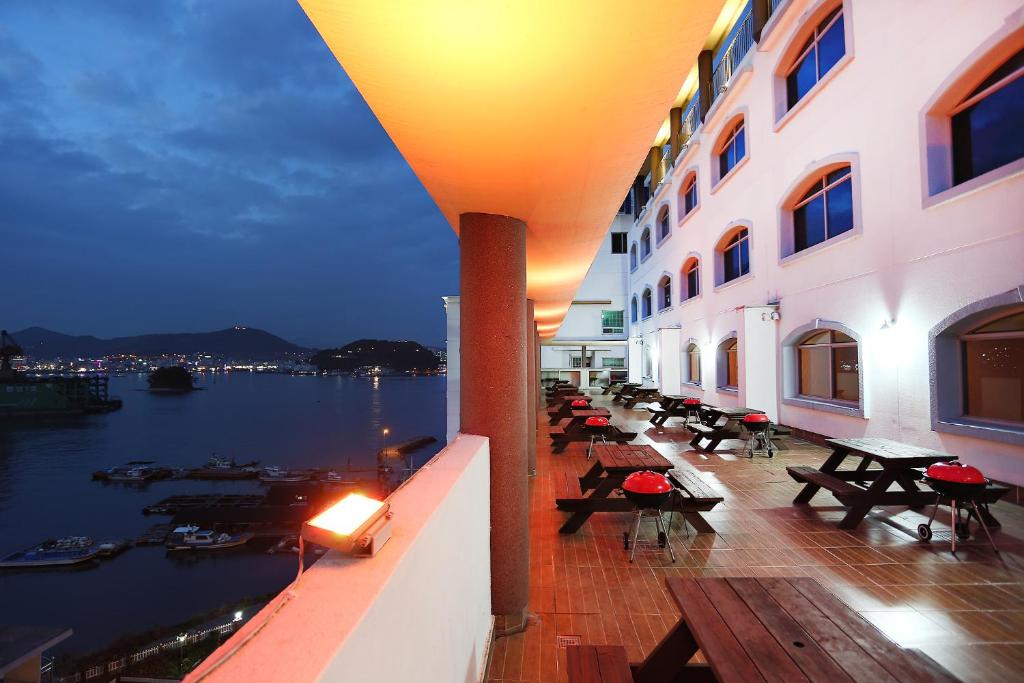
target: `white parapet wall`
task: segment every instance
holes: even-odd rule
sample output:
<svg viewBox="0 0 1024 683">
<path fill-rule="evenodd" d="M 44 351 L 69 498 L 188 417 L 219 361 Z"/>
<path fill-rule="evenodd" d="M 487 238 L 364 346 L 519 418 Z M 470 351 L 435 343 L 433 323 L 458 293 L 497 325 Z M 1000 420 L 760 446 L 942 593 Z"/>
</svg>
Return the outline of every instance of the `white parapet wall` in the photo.
<svg viewBox="0 0 1024 683">
<path fill-rule="evenodd" d="M 375 557 L 358 559 L 330 551 L 216 651 L 185 680 L 192 683 L 349 681 L 447 683 L 468 683 L 482 679 L 491 629 L 489 542 L 489 444 L 486 438 L 461 434 L 390 497 L 393 535 Z"/>
</svg>

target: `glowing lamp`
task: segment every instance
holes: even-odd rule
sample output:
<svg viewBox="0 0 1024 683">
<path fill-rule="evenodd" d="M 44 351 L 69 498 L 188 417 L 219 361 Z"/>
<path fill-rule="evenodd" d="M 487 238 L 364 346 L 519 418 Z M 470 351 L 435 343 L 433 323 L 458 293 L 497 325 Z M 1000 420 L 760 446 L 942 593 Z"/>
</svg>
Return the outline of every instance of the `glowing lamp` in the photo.
<svg viewBox="0 0 1024 683">
<path fill-rule="evenodd" d="M 388 504 L 357 493 L 352 493 L 311 519 L 303 523 L 301 533 L 304 540 L 354 555 L 373 556 L 391 536 L 391 515 Z"/>
</svg>

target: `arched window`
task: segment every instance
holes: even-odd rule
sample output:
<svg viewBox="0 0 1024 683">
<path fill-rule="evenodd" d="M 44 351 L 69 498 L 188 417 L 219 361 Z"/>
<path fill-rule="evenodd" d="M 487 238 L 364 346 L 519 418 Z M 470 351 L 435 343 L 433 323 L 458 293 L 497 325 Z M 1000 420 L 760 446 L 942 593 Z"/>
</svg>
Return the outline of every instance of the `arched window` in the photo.
<svg viewBox="0 0 1024 683">
<path fill-rule="evenodd" d="M 631 322 L 635 323 L 639 320 L 638 311 L 638 301 L 635 295 L 632 297 L 630 310 L 631 314 L 630 316 Z"/>
<path fill-rule="evenodd" d="M 641 299 L 641 314 L 643 320 L 651 316 L 652 312 L 653 297 L 651 287 L 646 287 L 643 292 Z"/>
<path fill-rule="evenodd" d="M 836 65 L 846 52 L 843 11 L 840 5 L 819 22 L 798 53 L 786 75 L 786 91 L 787 109 L 791 108 L 810 91 L 824 75 Z"/>
<path fill-rule="evenodd" d="M 671 286 L 671 279 L 668 275 L 664 275 L 659 281 L 658 286 L 658 311 L 664 310 L 672 305 Z"/>
<path fill-rule="evenodd" d="M 680 291 L 680 300 L 685 301 L 693 298 L 699 295 L 700 291 L 699 282 L 699 259 L 695 256 L 691 256 L 683 263 Z"/>
<path fill-rule="evenodd" d="M 696 343 L 692 342 L 686 346 L 684 353 L 683 366 L 685 370 L 684 378 L 687 383 L 699 385 L 701 381 L 700 354 L 700 348 Z"/>
<path fill-rule="evenodd" d="M 1024 426 L 1024 307 L 998 316 L 972 328 L 960 335 L 964 384 L 964 415 L 972 418 L 1010 424 L 1019 428 Z"/>
<path fill-rule="evenodd" d="M 792 253 L 796 253 L 851 230 L 854 226 L 853 195 L 851 167 L 846 165 L 820 175 L 792 207 Z"/>
<path fill-rule="evenodd" d="M 738 229 L 719 244 L 718 255 L 721 266 L 718 280 L 720 284 L 724 284 L 748 274 L 750 269 L 749 246 L 749 230 L 744 227 Z"/>
<path fill-rule="evenodd" d="M 671 230 L 670 221 L 670 213 L 668 205 L 664 205 L 659 213 L 658 224 L 658 242 L 660 242 L 669 236 Z"/>
<path fill-rule="evenodd" d="M 845 402 L 856 404 L 860 401 L 860 381 L 858 345 L 856 340 L 841 331 L 826 329 L 816 329 L 804 337 L 797 346 L 797 396 Z"/>
<path fill-rule="evenodd" d="M 951 111 L 953 178 L 953 185 L 959 184 L 1024 157 L 1024 103 L 1024 48 L 996 68 Z"/>
<path fill-rule="evenodd" d="M 679 214 L 680 220 L 690 214 L 696 209 L 698 202 L 698 193 L 696 172 L 692 172 L 687 175 L 682 184 L 679 195 Z"/>
<path fill-rule="evenodd" d="M 630 266 L 630 270 L 631 272 L 636 270 L 638 266 L 638 258 L 637 245 L 635 242 L 631 245 L 629 254 Z"/>
<path fill-rule="evenodd" d="M 719 389 L 738 390 L 738 341 L 735 336 L 731 336 L 721 342 L 718 348 L 717 381 Z"/>
<path fill-rule="evenodd" d="M 645 228 L 642 233 L 640 241 L 640 258 L 641 262 L 651 255 L 651 236 L 649 228 Z"/>
<path fill-rule="evenodd" d="M 738 121 L 734 124 L 722 138 L 717 148 L 716 154 L 718 159 L 718 180 L 724 178 L 745 157 L 746 151 L 744 118 L 740 117 Z"/>
</svg>

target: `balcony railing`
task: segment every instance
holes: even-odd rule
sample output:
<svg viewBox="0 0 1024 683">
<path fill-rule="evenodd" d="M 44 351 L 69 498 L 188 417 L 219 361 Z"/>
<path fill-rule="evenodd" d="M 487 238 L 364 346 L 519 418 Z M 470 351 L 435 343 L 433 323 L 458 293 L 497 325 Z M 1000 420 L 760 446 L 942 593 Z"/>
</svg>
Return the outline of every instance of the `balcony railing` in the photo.
<svg viewBox="0 0 1024 683">
<path fill-rule="evenodd" d="M 700 124 L 699 111 L 699 93 L 695 93 L 687 107 L 683 112 L 681 116 L 681 123 L 679 143 L 680 147 L 680 155 L 686 148 L 690 139 L 694 134 Z"/>
<path fill-rule="evenodd" d="M 789 0 L 769 0 L 769 15 L 774 14 L 778 7 Z"/>
<path fill-rule="evenodd" d="M 720 60 L 713 73 L 712 84 L 713 82 L 712 99 L 716 98 L 721 93 L 725 92 L 734 74 L 736 68 L 753 44 L 753 23 L 751 11 L 747 10 L 745 17 L 741 19 L 740 26 L 734 35 L 732 40 L 723 52 Z"/>
</svg>

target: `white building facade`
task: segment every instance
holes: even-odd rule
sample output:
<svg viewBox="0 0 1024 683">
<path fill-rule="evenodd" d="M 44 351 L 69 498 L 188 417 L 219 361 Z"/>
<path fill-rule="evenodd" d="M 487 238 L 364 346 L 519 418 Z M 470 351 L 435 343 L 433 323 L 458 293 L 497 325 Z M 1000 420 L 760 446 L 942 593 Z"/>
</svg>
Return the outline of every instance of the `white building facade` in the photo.
<svg viewBox="0 0 1024 683">
<path fill-rule="evenodd" d="M 658 384 L 663 392 L 690 394 L 714 405 L 758 407 L 782 424 L 829 437 L 879 436 L 954 453 L 995 479 L 1024 485 L 1024 162 L 1020 130 L 1024 116 L 1024 11 L 1019 0 L 892 2 L 849 0 L 765 0 L 749 14 L 740 13 L 731 55 L 724 49 L 701 72 L 691 105 L 674 109 L 663 156 L 658 143 L 633 192 L 648 203 L 629 231 L 627 323 L 634 378 Z"/>
</svg>

